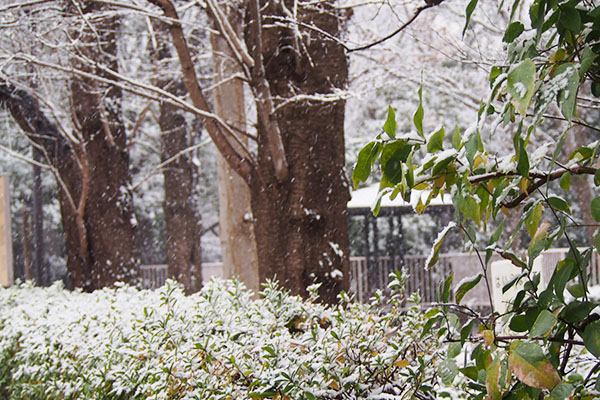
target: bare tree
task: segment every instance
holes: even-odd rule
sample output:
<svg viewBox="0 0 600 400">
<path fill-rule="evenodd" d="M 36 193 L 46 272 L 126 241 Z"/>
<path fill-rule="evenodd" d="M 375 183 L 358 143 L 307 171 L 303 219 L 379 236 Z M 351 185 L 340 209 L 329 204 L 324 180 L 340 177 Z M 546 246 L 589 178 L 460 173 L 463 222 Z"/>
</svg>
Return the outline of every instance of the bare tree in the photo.
<svg viewBox="0 0 600 400">
<path fill-rule="evenodd" d="M 8 109 L 17 123 L 44 155 L 59 183 L 60 190 L 59 194 L 66 245 L 69 280 L 71 285 L 90 290 L 111 285 L 118 281 L 136 283 L 139 260 L 135 253 L 133 219 L 131 196 L 128 190 L 130 183 L 128 154 L 126 148 L 126 134 L 121 118 L 121 90 L 116 87 L 99 83 L 93 76 L 101 77 L 105 74 L 86 60 L 101 62 L 116 70 L 117 36 L 119 21 L 115 16 L 96 17 L 106 10 L 106 6 L 93 2 L 83 6 L 74 3 L 59 12 L 66 17 L 75 15 L 84 22 L 77 29 L 73 26 L 69 27 L 68 34 L 74 44 L 69 59 L 72 67 L 84 73 L 72 77 L 69 85 L 72 113 L 72 132 L 66 132 L 62 126 L 53 123 L 35 97 L 5 81 L 0 82 L 0 100 Z M 89 17 L 94 13 L 94 25 Z"/>
<path fill-rule="evenodd" d="M 199 290 L 202 284 L 201 267 L 201 218 L 195 201 L 194 188 L 198 183 L 197 168 L 193 163 L 190 153 L 185 151 L 191 146 L 192 137 L 181 109 L 169 103 L 161 102 L 158 122 L 162 133 L 161 138 L 162 151 L 161 160 L 163 165 L 164 189 L 163 211 L 165 215 L 168 276 L 184 285 L 187 292 L 194 292 Z M 158 48 L 154 50 L 159 68 L 168 64 L 171 57 L 171 49 L 168 42 L 164 40 L 166 33 L 166 26 L 159 21 L 155 33 L 158 39 L 154 41 Z M 182 80 L 179 76 L 171 76 L 163 71 L 159 71 L 157 86 L 174 95 L 183 97 L 187 92 Z"/>
<path fill-rule="evenodd" d="M 219 29 L 246 72 L 255 100 L 258 118 L 256 157 L 231 135 L 231 129 L 219 119 L 206 117 L 204 125 L 220 152 L 232 168 L 246 183 L 250 190 L 259 261 L 259 281 L 275 277 L 295 294 L 307 295 L 306 288 L 315 281 L 321 283 L 320 294 L 324 302 L 335 302 L 338 291 L 348 289 L 348 239 L 346 215 L 346 205 L 349 195 L 344 170 L 344 138 L 343 134 L 344 100 L 331 96 L 338 89 L 344 88 L 347 80 L 347 64 L 344 49 L 337 41 L 324 38 L 317 32 L 322 31 L 333 37 L 340 34 L 340 17 L 331 2 L 312 3 L 286 2 L 262 4 L 253 0 L 247 3 L 247 30 L 242 40 L 229 25 L 218 5 L 213 2 L 208 4 Z M 174 4 L 168 0 L 150 0 L 163 10 L 165 16 L 171 20 L 170 33 L 180 61 L 185 82 L 195 107 L 206 113 L 212 113 L 196 76 L 184 33 Z M 314 28 L 300 33 L 300 21 Z M 263 31 L 263 24 L 270 27 Z"/>
<path fill-rule="evenodd" d="M 229 277 L 237 276 L 251 289 L 258 293 L 260 283 L 255 233 L 252 218 L 251 197 L 249 189 L 242 178 L 230 168 L 223 156 L 217 155 L 217 171 L 219 187 L 220 231 L 224 276 Z M 233 48 L 229 46 L 222 34 L 218 34 L 218 26 L 211 35 L 215 78 L 214 105 L 216 114 L 232 127 L 243 145 L 248 146 L 248 138 L 241 133 L 247 131 L 244 86 L 242 79 L 244 70 L 239 63 Z M 236 36 L 241 35 L 242 19 L 242 8 L 229 7 L 226 18 Z"/>
</svg>

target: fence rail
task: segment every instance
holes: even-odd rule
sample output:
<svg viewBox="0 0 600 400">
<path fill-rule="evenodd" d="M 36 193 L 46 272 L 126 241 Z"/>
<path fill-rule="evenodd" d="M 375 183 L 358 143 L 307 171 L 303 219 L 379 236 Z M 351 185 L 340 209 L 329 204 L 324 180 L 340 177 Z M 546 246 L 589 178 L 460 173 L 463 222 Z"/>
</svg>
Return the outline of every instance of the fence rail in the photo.
<svg viewBox="0 0 600 400">
<path fill-rule="evenodd" d="M 455 284 L 465 278 L 473 276 L 481 271 L 480 261 L 475 254 L 465 253 L 440 254 L 439 260 L 433 268 L 425 269 L 427 257 L 422 255 L 408 255 L 403 257 L 382 256 L 368 260 L 367 257 L 350 257 L 350 292 L 356 295 L 357 302 L 367 302 L 377 289 L 386 289 L 390 281 L 389 274 L 403 267 L 407 270 L 409 276 L 406 285 L 407 293 L 419 292 L 423 303 L 431 303 L 436 301 L 435 294 L 439 283 L 452 273 Z M 163 264 L 157 265 L 145 265 L 140 267 L 142 286 L 146 288 L 156 288 L 162 286 L 167 278 L 167 266 Z M 553 249 L 543 252 L 541 257 L 546 283 L 551 275 L 556 264 L 566 256 L 568 249 Z M 486 284 L 482 282 L 465 297 L 464 301 L 470 302 L 475 305 L 489 304 Z M 202 267 L 204 283 L 214 276 L 222 276 L 222 263 L 204 263 Z M 600 284 L 600 258 L 595 250 L 591 261 L 590 272 L 590 284 Z"/>
<path fill-rule="evenodd" d="M 406 285 L 406 293 L 419 292 L 424 303 L 431 303 L 436 301 L 435 296 L 438 284 L 452 273 L 455 286 L 465 278 L 473 276 L 481 271 L 481 265 L 476 253 L 448 253 L 441 254 L 436 265 L 429 270 L 425 269 L 427 256 L 419 255 L 408 255 L 404 257 L 381 256 L 368 261 L 366 257 L 350 257 L 350 268 L 351 292 L 355 294 L 358 302 L 366 302 L 374 293 L 376 289 L 386 289 L 390 281 L 389 274 L 402 268 L 406 268 L 409 276 Z M 565 248 L 555 248 L 542 252 L 541 259 L 543 273 L 542 282 L 547 283 L 551 277 L 557 263 L 565 258 L 569 250 Z M 466 296 L 464 301 L 468 301 L 477 306 L 490 304 L 487 289 L 484 280 Z M 589 268 L 589 285 L 600 285 L 600 257 L 594 249 Z M 500 260 L 500 256 L 493 256 L 492 261 Z"/>
</svg>

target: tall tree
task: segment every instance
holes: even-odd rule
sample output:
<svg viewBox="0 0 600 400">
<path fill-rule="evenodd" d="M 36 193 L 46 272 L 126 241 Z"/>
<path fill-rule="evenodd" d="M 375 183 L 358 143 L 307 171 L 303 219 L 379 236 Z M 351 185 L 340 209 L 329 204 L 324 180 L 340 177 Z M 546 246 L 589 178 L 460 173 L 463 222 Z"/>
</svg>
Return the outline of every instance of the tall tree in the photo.
<svg viewBox="0 0 600 400">
<path fill-rule="evenodd" d="M 341 31 L 340 16 L 331 1 L 317 3 L 281 2 L 276 4 L 251 1 L 247 3 L 247 30 L 244 35 L 247 48 L 229 25 L 218 5 L 212 1 L 208 3 L 217 25 L 246 71 L 255 98 L 258 120 L 257 151 L 256 156 L 243 147 L 231 133 L 231 128 L 210 114 L 210 108 L 199 84 L 175 7 L 170 0 L 151 0 L 171 19 L 170 32 L 180 60 L 185 81 L 195 107 L 203 111 L 207 130 L 221 154 L 246 183 L 250 190 L 259 261 L 259 280 L 276 277 L 295 294 L 307 295 L 306 288 L 314 282 L 321 282 L 320 295 L 324 302 L 335 302 L 338 291 L 348 289 L 348 238 L 345 206 L 348 199 L 348 188 L 344 175 L 343 100 L 335 96 L 336 89 L 345 87 L 347 79 L 347 64 L 344 50 L 334 39 Z M 269 24 L 269 29 L 263 30 L 263 25 Z"/>
<path fill-rule="evenodd" d="M 165 215 L 168 277 L 183 284 L 187 293 L 198 291 L 202 286 L 201 261 L 201 219 L 194 196 L 194 187 L 198 184 L 197 167 L 193 164 L 191 154 L 185 150 L 192 146 L 192 133 L 188 128 L 184 113 L 181 109 L 169 103 L 160 102 L 159 123 L 161 131 L 161 160 L 163 164 L 164 190 L 163 210 Z M 179 75 L 174 77 L 164 71 L 166 66 L 170 64 L 171 50 L 169 43 L 163 40 L 166 34 L 166 27 L 164 23 L 157 23 L 155 32 L 159 40 L 154 41 L 158 47 L 155 51 L 159 68 L 157 86 L 176 96 L 184 97 L 187 91 Z"/>
<path fill-rule="evenodd" d="M 98 65 L 105 65 L 117 70 L 117 36 L 119 21 L 117 17 L 101 14 L 107 7 L 99 2 L 88 2 L 84 4 L 72 3 L 66 7 L 65 18 L 75 16 L 84 20 L 77 31 L 74 26 L 69 26 L 69 34 L 75 44 L 71 56 L 72 68 L 80 70 L 82 74 L 73 76 L 70 83 L 72 111 L 73 132 L 68 133 L 51 121 L 34 97 L 28 92 L 18 89 L 6 82 L 0 83 L 0 100 L 8 109 L 16 121 L 43 153 L 56 176 L 60 189 L 59 194 L 64 232 L 66 239 L 67 263 L 69 281 L 72 286 L 90 290 L 111 285 L 118 281 L 136 283 L 139 260 L 135 253 L 133 219 L 131 196 L 128 190 L 130 183 L 128 153 L 126 147 L 126 136 L 121 117 L 121 89 L 102 84 L 92 77 L 107 76 Z M 97 11 L 96 17 L 93 21 L 88 17 Z"/>
<path fill-rule="evenodd" d="M 223 273 L 225 277 L 238 277 L 251 289 L 258 293 L 260 283 L 255 233 L 252 218 L 251 198 L 249 189 L 242 178 L 230 167 L 223 156 L 217 154 L 217 172 L 219 188 L 219 223 L 222 254 Z M 239 133 L 247 130 L 244 85 L 241 79 L 244 71 L 237 59 L 233 50 L 222 35 L 218 33 L 218 27 L 211 34 L 215 80 L 214 107 L 217 115 L 233 128 L 241 143 L 248 145 L 248 138 Z M 242 8 L 224 4 L 226 17 L 236 35 L 241 36 L 242 16 Z M 237 79 L 230 78 L 238 75 Z"/>
</svg>

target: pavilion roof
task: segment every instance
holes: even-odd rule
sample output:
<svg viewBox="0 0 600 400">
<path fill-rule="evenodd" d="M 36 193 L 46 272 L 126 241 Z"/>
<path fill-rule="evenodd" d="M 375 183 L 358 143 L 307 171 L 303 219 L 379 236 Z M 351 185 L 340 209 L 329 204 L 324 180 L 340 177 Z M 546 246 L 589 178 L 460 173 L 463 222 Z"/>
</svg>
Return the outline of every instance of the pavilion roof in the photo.
<svg viewBox="0 0 600 400">
<path fill-rule="evenodd" d="M 370 210 L 375 203 L 378 194 L 379 184 L 375 184 L 370 186 L 351 192 L 351 199 L 348 203 L 348 208 L 352 210 L 365 209 Z M 420 197 L 424 203 L 429 196 L 430 190 L 412 190 L 410 202 L 405 202 L 399 194 L 393 201 L 388 194 L 384 195 L 381 202 L 381 209 L 388 208 L 401 208 L 414 210 Z M 444 194 L 443 196 L 439 195 L 431 200 L 430 206 L 452 206 L 452 196 L 448 194 Z"/>
</svg>

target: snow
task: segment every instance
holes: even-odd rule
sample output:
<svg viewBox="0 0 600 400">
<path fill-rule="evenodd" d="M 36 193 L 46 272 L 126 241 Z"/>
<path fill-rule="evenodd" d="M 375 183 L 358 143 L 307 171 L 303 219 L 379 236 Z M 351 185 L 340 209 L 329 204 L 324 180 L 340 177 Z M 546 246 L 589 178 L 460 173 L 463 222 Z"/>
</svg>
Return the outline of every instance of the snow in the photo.
<svg viewBox="0 0 600 400">
<path fill-rule="evenodd" d="M 213 280 L 198 294 L 186 297 L 179 286 L 170 281 L 158 291 L 140 291 L 125 285 L 92 293 L 69 292 L 57 284 L 49 288 L 37 288 L 27 283 L 7 289 L 0 288 L 0 364 L 14 368 L 7 384 L 14 398 L 36 398 L 32 391 L 41 390 L 50 398 L 74 397 L 80 399 L 117 396 L 162 399 L 174 390 L 180 391 L 183 399 L 210 398 L 249 398 L 250 394 L 271 389 L 285 391 L 288 398 L 301 398 L 305 391 L 332 398 L 341 396 L 360 399 L 392 393 L 403 398 L 412 397 L 405 372 L 422 373 L 416 362 L 391 374 L 393 362 L 418 348 L 427 366 L 423 379 L 434 379 L 430 384 L 437 385 L 431 359 L 444 349 L 433 334 L 421 337 L 424 318 L 420 308 L 413 305 L 404 313 L 385 312 L 375 306 L 352 303 L 337 307 L 329 307 L 290 295 L 278 289 L 276 283 L 267 283 L 260 300 L 252 300 L 252 293 L 237 281 Z M 386 309 L 393 310 L 402 298 L 393 292 Z"/>
<path fill-rule="evenodd" d="M 447 226 L 439 232 L 436 238 L 428 256 L 425 263 L 426 266 L 429 266 L 435 254 L 439 249 L 440 248 L 436 249 L 436 244 L 437 244 L 444 239 L 448 232 L 453 228 L 457 226 L 457 225 L 454 221 L 450 221 Z"/>
<path fill-rule="evenodd" d="M 352 208 L 356 209 L 363 208 L 367 209 L 371 208 L 373 203 L 377 197 L 380 185 L 376 184 L 351 192 L 351 199 L 348 203 L 348 208 Z M 421 199 L 425 200 L 429 195 L 430 191 L 424 190 L 413 190 L 411 194 L 411 202 L 405 202 L 399 194 L 393 201 L 390 197 L 390 194 L 387 194 L 382 197 L 381 206 L 383 208 L 388 207 L 392 208 L 397 207 L 413 208 L 413 205 L 417 204 L 418 200 Z M 431 200 L 430 205 L 438 206 L 443 205 L 452 205 L 452 197 L 448 194 L 444 194 L 436 197 Z"/>
<path fill-rule="evenodd" d="M 525 98 L 525 97 L 527 93 L 527 89 L 523 83 L 521 82 L 515 82 L 513 86 L 518 97 L 522 99 Z"/>
</svg>

